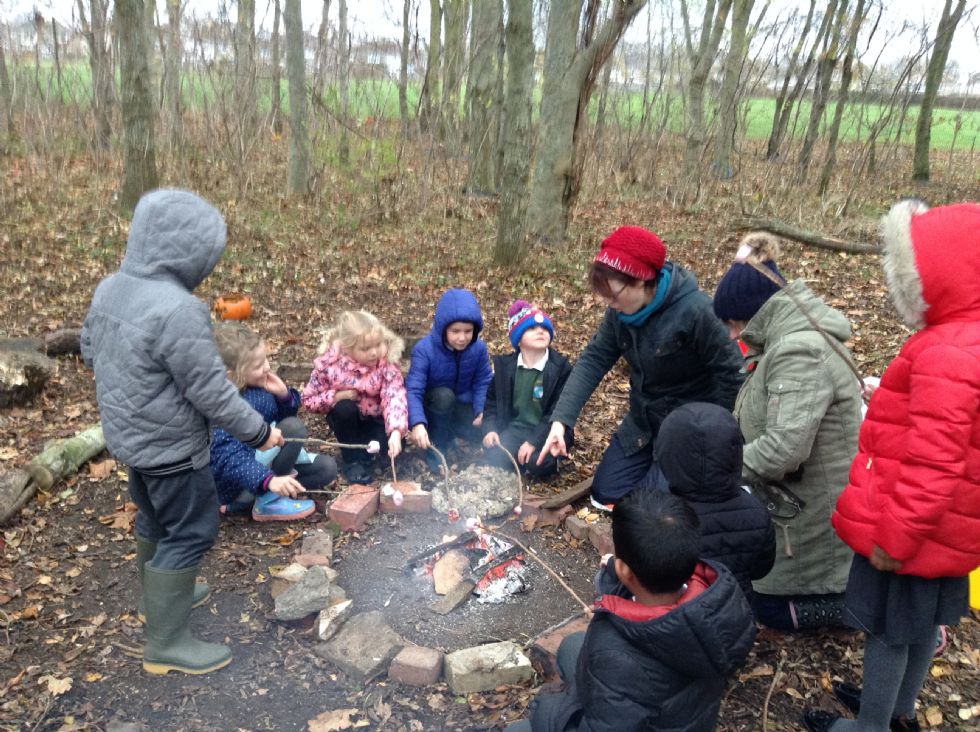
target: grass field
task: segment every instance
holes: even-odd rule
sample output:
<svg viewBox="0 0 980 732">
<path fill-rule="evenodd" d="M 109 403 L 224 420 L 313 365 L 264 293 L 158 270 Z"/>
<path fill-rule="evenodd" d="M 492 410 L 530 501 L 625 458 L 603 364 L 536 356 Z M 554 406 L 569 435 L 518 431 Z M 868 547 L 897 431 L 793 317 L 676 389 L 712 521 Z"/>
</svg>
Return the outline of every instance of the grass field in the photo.
<svg viewBox="0 0 980 732">
<path fill-rule="evenodd" d="M 933 113 L 931 144 L 934 149 L 973 150 L 980 144 L 980 111 L 937 108 Z M 379 119 L 397 119 L 399 115 L 397 83 L 390 79 L 353 80 L 350 85 L 350 113 L 356 120 Z M 230 73 L 185 71 L 183 86 L 185 108 L 194 109 L 232 101 L 234 79 Z M 865 139 L 871 126 L 888 110 L 882 105 L 874 103 L 857 104 L 852 102 L 845 111 L 840 134 L 841 141 L 850 142 Z M 771 130 L 775 99 L 755 96 L 741 108 L 746 137 L 751 140 L 767 139 Z M 59 92 L 53 65 L 44 62 L 36 79 L 33 64 L 22 64 L 12 67 L 16 88 L 35 96 L 39 87 L 47 98 L 57 97 Z M 86 63 L 63 64 L 60 97 L 64 103 L 88 104 L 91 97 L 91 75 Z M 612 91 L 609 108 L 622 125 L 636 124 L 642 114 L 642 96 L 637 92 Z M 680 93 L 672 91 L 654 102 L 652 113 L 655 120 L 663 119 L 665 104 L 670 104 L 668 127 L 674 133 L 683 133 L 683 108 Z M 919 107 L 913 106 L 909 110 L 902 129 L 901 143 L 913 144 Z M 794 114 L 795 127 L 790 130 L 791 135 L 802 136 L 809 117 L 810 103 L 807 99 Z M 258 104 L 261 112 L 271 109 L 271 92 L 269 79 L 259 79 Z M 326 85 L 322 100 L 334 113 L 340 106 L 336 85 Z M 412 83 L 407 92 L 410 114 L 414 115 L 419 103 L 419 83 Z M 898 132 L 898 113 L 878 138 L 883 142 L 892 141 Z M 284 77 L 281 83 L 283 110 L 288 113 L 288 83 Z M 831 102 L 824 113 L 824 125 L 830 125 L 836 106 Z M 591 108 L 594 117 L 597 104 L 598 94 L 592 100 Z"/>
</svg>

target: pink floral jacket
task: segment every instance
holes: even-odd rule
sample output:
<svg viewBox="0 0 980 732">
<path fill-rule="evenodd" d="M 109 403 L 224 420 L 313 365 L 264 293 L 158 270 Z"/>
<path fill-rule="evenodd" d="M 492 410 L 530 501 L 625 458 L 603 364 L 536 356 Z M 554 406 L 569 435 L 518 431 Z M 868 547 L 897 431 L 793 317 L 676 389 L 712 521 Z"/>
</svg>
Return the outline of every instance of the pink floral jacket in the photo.
<svg viewBox="0 0 980 732">
<path fill-rule="evenodd" d="M 302 397 L 302 404 L 308 411 L 327 414 L 332 410 L 335 404 L 335 396 L 338 391 L 355 390 L 358 394 L 357 401 L 360 412 L 364 415 L 384 418 L 386 432 L 390 434 L 397 429 L 404 436 L 408 430 L 407 399 L 403 376 L 400 367 L 383 359 L 374 367 L 365 366 L 332 347 L 314 361 L 314 368 Z"/>
</svg>

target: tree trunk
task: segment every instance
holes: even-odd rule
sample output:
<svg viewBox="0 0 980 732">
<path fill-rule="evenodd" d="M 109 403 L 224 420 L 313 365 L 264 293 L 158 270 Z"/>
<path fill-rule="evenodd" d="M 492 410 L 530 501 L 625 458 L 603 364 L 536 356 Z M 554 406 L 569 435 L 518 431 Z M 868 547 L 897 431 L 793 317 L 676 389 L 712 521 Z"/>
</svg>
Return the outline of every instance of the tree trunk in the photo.
<svg viewBox="0 0 980 732">
<path fill-rule="evenodd" d="M 314 64 L 315 84 L 316 96 L 322 98 L 326 79 L 328 51 L 329 19 L 330 0 L 323 0 L 321 20 L 317 36 L 317 46 Z"/>
<path fill-rule="evenodd" d="M 503 16 L 502 0 L 479 0 L 473 6 L 473 28 L 471 38 L 469 74 L 466 97 L 467 120 L 470 151 L 470 162 L 468 188 L 470 192 L 483 193 L 491 192 L 496 188 L 497 138 L 499 110 L 496 97 L 497 55 L 500 27 Z"/>
<path fill-rule="evenodd" d="M 155 106 L 160 104 L 162 89 L 160 85 L 160 66 L 155 52 L 154 45 L 155 30 L 157 25 L 156 20 L 156 0 L 143 0 L 143 16 L 144 34 L 147 58 L 148 80 L 148 86 Z"/>
<path fill-rule="evenodd" d="M 399 109 L 403 138 L 407 138 L 409 134 L 409 114 L 407 97 L 408 77 L 408 64 L 411 38 L 410 27 L 410 19 L 412 0 L 403 0 L 403 11 L 402 40 L 400 52 L 399 79 L 398 89 L 399 97 Z"/>
<path fill-rule="evenodd" d="M 503 156 L 501 176 L 501 192 L 497 234 L 493 258 L 496 264 L 509 266 L 519 262 L 524 247 L 528 176 L 530 168 L 530 142 L 532 97 L 535 49 L 533 37 L 533 0 L 508 0 L 508 7 L 505 43 L 507 70 L 501 141 Z"/>
<path fill-rule="evenodd" d="M 821 196 L 827 191 L 836 161 L 836 152 L 840 129 L 844 112 L 849 100 L 849 90 L 853 75 L 853 63 L 856 46 L 861 26 L 866 16 L 865 0 L 858 0 L 848 32 L 844 61 L 842 66 L 840 86 L 833 120 L 827 134 L 827 151 L 824 164 L 818 185 L 818 191 Z"/>
<path fill-rule="evenodd" d="M 90 19 L 86 19 L 85 7 L 82 0 L 77 0 L 77 7 L 82 28 L 89 50 L 89 59 L 93 88 L 93 98 L 92 105 L 95 129 L 96 150 L 101 151 L 108 151 L 111 138 L 111 110 L 113 95 L 113 76 L 108 49 L 108 38 L 106 22 L 106 12 L 109 0 L 90 0 Z"/>
<path fill-rule="evenodd" d="M 144 21 L 143 0 L 116 0 L 116 19 L 119 31 L 122 111 L 125 145 L 125 177 L 120 198 L 120 205 L 124 211 L 131 212 L 144 192 L 157 187 L 158 178 L 155 160 L 154 109 L 150 75 L 147 60 L 147 41 Z"/>
<path fill-rule="evenodd" d="M 238 115 L 236 120 L 237 136 L 236 144 L 239 161 L 243 164 L 256 134 L 257 104 L 256 98 L 255 35 L 255 0 L 237 0 L 238 12 L 234 42 L 236 75 L 235 102 L 234 112 Z"/>
<path fill-rule="evenodd" d="M 809 118 L 798 161 L 797 180 L 801 183 L 805 183 L 809 170 L 809 166 L 829 98 L 831 85 L 840 54 L 840 44 L 847 15 L 848 0 L 840 0 L 827 41 L 817 66 L 817 72 Z M 827 10 L 828 14 L 834 12 L 833 1 Z"/>
<path fill-rule="evenodd" d="M 440 118 L 440 139 L 450 143 L 455 150 L 458 143 L 460 98 L 466 51 L 466 34 L 469 16 L 469 0 L 444 0 L 445 24 L 445 47 L 443 73 L 443 100 Z"/>
<path fill-rule="evenodd" d="M 290 140 L 288 170 L 288 192 L 292 195 L 306 195 L 309 190 L 311 164 L 305 72 L 304 42 L 300 0 L 286 0 L 284 18 L 286 38 L 287 65 L 290 111 Z"/>
<path fill-rule="evenodd" d="M 8 147 L 10 143 L 16 142 L 18 136 L 13 113 L 13 96 L 6 62 L 3 39 L 2 35 L 0 35 L 0 102 L 3 106 L 3 114 L 5 122 L 5 128 L 6 137 L 4 149 Z"/>
<path fill-rule="evenodd" d="M 280 0 L 273 0 L 274 8 L 274 16 L 271 40 L 271 111 L 273 132 L 277 135 L 282 135 L 281 83 L 280 23 L 281 15 L 281 9 Z"/>
<path fill-rule="evenodd" d="M 349 162 L 349 86 L 351 41 L 348 27 L 347 0 L 339 0 L 338 9 L 338 39 L 339 62 L 338 67 L 340 112 L 341 128 L 338 155 L 340 163 L 346 166 Z"/>
<path fill-rule="evenodd" d="M 53 441 L 47 444 L 42 452 L 23 467 L 0 473 L 0 525 L 4 524 L 17 514 L 39 489 L 48 490 L 60 480 L 77 472 L 82 465 L 105 449 L 105 442 L 101 425 L 96 425 L 71 438 Z"/>
<path fill-rule="evenodd" d="M 420 97 L 420 127 L 424 130 L 431 130 L 436 129 L 441 97 L 441 66 L 440 62 L 442 50 L 441 45 L 442 10 L 440 0 L 430 0 L 430 40 L 428 48 L 426 72 Z"/>
<path fill-rule="evenodd" d="M 927 68 L 926 83 L 917 123 L 913 161 L 913 172 L 912 179 L 916 181 L 928 181 L 930 177 L 930 164 L 929 157 L 931 138 L 932 114 L 936 97 L 941 84 L 954 34 L 962 16 L 966 5 L 966 0 L 958 0 L 951 12 L 952 0 L 945 0 L 942 14 L 937 29 L 933 52 Z"/>
<path fill-rule="evenodd" d="M 580 186 L 581 162 L 577 146 L 581 124 L 585 122 L 585 113 L 598 73 L 611 54 L 622 34 L 644 4 L 646 0 L 616 0 L 613 5 L 613 13 L 604 23 L 591 42 L 577 50 L 577 39 L 581 0 L 553 0 L 549 16 L 533 180 L 528 209 L 528 224 L 536 239 L 556 242 L 564 237 L 572 208 Z"/>
<path fill-rule="evenodd" d="M 797 77 L 797 82 L 792 92 L 787 94 L 792 77 L 797 73 L 797 65 L 811 27 L 815 12 L 816 0 L 810 0 L 810 4 L 799 39 L 793 51 L 784 76 L 781 89 L 776 98 L 771 132 L 767 144 L 766 160 L 774 161 L 779 157 L 782 140 L 793 105 L 800 92 L 813 60 L 813 50 L 809 55 Z"/>
<path fill-rule="evenodd" d="M 60 57 L 60 52 L 57 25 L 56 20 L 52 17 L 51 23 L 52 39 L 52 50 L 56 73 L 56 98 L 59 105 L 62 101 L 62 71 Z"/>
<path fill-rule="evenodd" d="M 726 58 L 719 102 L 719 127 L 716 141 L 714 166 L 716 175 L 722 178 L 731 178 L 734 174 L 732 159 L 738 120 L 739 90 L 741 74 L 747 55 L 747 28 L 755 0 L 734 0 L 730 46 Z"/>
<path fill-rule="evenodd" d="M 181 87 L 182 57 L 182 42 L 180 30 L 182 10 L 181 0 L 167 0 L 168 26 L 168 48 L 165 72 L 167 105 L 170 111 L 170 145 L 172 150 L 178 150 L 182 136 L 182 117 L 183 113 Z"/>
</svg>

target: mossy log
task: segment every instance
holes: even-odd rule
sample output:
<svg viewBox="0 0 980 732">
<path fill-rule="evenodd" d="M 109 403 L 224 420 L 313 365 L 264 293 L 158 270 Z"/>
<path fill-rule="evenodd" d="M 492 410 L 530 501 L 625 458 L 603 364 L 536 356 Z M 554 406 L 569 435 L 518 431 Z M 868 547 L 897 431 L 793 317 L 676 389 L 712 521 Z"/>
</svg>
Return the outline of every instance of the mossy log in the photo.
<svg viewBox="0 0 980 732">
<path fill-rule="evenodd" d="M 22 467 L 0 473 L 0 525 L 4 524 L 19 511 L 35 494 L 38 489 L 47 490 L 64 478 L 77 472 L 82 465 L 105 449 L 105 441 L 101 425 L 97 424 L 70 438 L 55 440 L 46 444 L 43 452 Z"/>
</svg>

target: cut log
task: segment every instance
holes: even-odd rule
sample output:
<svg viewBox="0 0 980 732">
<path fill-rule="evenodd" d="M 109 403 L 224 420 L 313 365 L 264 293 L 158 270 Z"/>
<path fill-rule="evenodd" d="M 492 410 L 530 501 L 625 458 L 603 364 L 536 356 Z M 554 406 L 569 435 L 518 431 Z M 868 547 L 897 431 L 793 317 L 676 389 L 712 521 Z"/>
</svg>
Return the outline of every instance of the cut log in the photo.
<svg viewBox="0 0 980 732">
<path fill-rule="evenodd" d="M 566 506 L 590 493 L 593 481 L 593 477 L 589 477 L 561 493 L 543 502 L 539 507 L 543 509 L 554 509 Z"/>
<path fill-rule="evenodd" d="M 71 354 L 80 354 L 80 349 L 81 328 L 64 328 L 52 332 L 45 335 L 43 340 L 45 353 L 52 357 Z"/>
<path fill-rule="evenodd" d="M 740 231 L 753 230 L 761 230 L 769 232 L 778 236 L 827 250 L 855 253 L 879 254 L 883 251 L 879 245 L 860 242 L 851 242 L 802 229 L 782 221 L 757 217 L 748 217 L 734 221 L 734 228 Z"/>
<path fill-rule="evenodd" d="M 0 408 L 30 404 L 56 372 L 57 366 L 56 362 L 41 353 L 43 346 L 39 340 L 30 338 L 0 338 Z"/>
<path fill-rule="evenodd" d="M 100 424 L 89 428 L 73 437 L 48 443 L 42 453 L 21 468 L 10 470 L 0 475 L 0 525 L 4 524 L 22 508 L 34 495 L 39 488 L 47 490 L 60 480 L 77 472 L 82 465 L 105 449 L 105 441 Z"/>
</svg>

